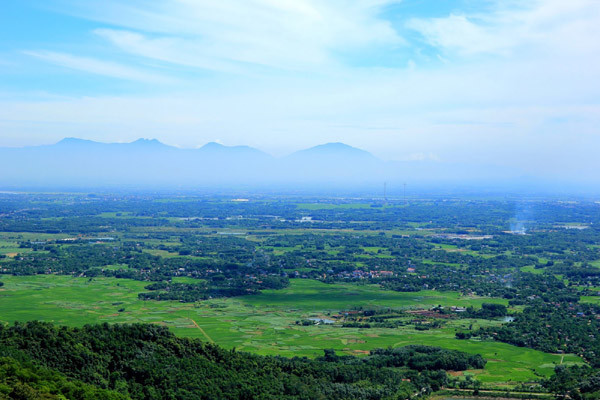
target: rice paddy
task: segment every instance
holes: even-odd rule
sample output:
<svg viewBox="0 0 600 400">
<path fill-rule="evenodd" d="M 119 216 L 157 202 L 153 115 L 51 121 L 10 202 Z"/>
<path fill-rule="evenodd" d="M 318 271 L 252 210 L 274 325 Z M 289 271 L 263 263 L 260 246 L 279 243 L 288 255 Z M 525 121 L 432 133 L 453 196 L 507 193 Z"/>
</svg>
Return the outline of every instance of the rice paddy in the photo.
<svg viewBox="0 0 600 400">
<path fill-rule="evenodd" d="M 489 361 L 484 370 L 467 372 L 477 375 L 484 384 L 495 386 L 531 381 L 550 375 L 557 364 L 581 362 L 575 355 L 554 355 L 497 342 L 454 339 L 455 329 L 502 323 L 498 321 L 460 319 L 449 321 L 440 328 L 419 332 L 409 325 L 396 328 L 342 328 L 340 324 L 303 326 L 294 322 L 307 318 L 327 318 L 341 311 L 359 308 L 388 307 L 397 309 L 426 308 L 435 305 L 480 307 L 482 302 L 497 302 L 505 304 L 506 300 L 475 297 L 466 297 L 454 292 L 423 291 L 410 293 L 387 291 L 371 285 L 339 284 L 328 285 L 317 281 L 300 279 L 292 280 L 290 287 L 282 290 L 265 291 L 258 295 L 205 301 L 193 304 L 170 301 L 141 301 L 137 296 L 148 283 L 124 279 L 104 278 L 80 278 L 67 276 L 40 275 L 36 276 L 0 276 L 5 285 L 0 290 L 0 321 L 6 324 L 16 321 L 41 320 L 69 326 L 80 326 L 93 323 L 153 323 L 169 327 L 175 334 L 214 342 L 225 347 L 262 354 L 312 357 L 322 354 L 323 349 L 332 348 L 342 353 L 361 355 L 374 348 L 415 344 L 430 345 L 482 354 Z"/>
</svg>

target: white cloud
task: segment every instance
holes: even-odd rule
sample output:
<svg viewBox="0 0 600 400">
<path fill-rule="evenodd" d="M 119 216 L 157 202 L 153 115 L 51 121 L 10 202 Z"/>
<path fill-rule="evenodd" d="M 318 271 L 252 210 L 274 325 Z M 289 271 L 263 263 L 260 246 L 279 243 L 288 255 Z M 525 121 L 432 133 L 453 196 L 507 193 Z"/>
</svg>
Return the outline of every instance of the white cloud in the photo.
<svg viewBox="0 0 600 400">
<path fill-rule="evenodd" d="M 71 69 L 82 71 L 93 74 L 106 76 L 120 79 L 137 81 L 149 83 L 173 83 L 172 79 L 166 78 L 157 74 L 147 72 L 121 64 L 63 53 L 47 51 L 23 51 L 24 54 L 58 65 Z"/>
<path fill-rule="evenodd" d="M 180 86 L 163 85 L 144 97 L 135 94 L 102 97 L 91 93 L 88 97 L 21 102 L 10 99 L 0 105 L 0 129 L 3 143 L 39 142 L 44 133 L 54 141 L 69 135 L 107 141 L 133 140 L 143 135 L 193 148 L 217 137 L 229 144 L 249 144 L 278 155 L 324 142 L 342 141 L 368 150 L 384 158 L 440 159 L 445 162 L 464 161 L 479 165 L 487 162 L 520 167 L 535 174 L 564 174 L 572 176 L 594 175 L 600 163 L 593 153 L 599 146 L 600 106 L 600 2 L 593 0 L 537 0 L 530 2 L 499 2 L 490 13 L 448 15 L 444 18 L 412 19 L 407 25 L 421 33 L 426 41 L 440 52 L 429 65 L 417 53 L 423 42 L 406 44 L 379 12 L 393 0 L 353 1 L 347 0 L 254 0 L 242 1 L 166 0 L 150 2 L 108 0 L 104 2 L 74 2 L 78 14 L 112 25 L 94 30 L 95 35 L 141 65 L 155 64 L 164 73 L 176 74 L 180 69 L 234 72 L 236 76 L 221 74 L 193 75 Z M 67 67 L 118 78 L 151 81 L 158 78 L 146 69 L 60 53 L 34 52 L 37 57 Z M 346 50 L 366 57 L 380 45 L 392 54 L 400 48 L 408 53 L 402 68 L 352 68 L 336 56 Z M 281 69 L 287 73 L 274 74 L 257 66 Z"/>
<path fill-rule="evenodd" d="M 470 19 L 463 15 L 452 15 L 443 18 L 423 19 L 415 19 L 411 20 L 407 23 L 407 27 L 420 32 L 431 45 L 448 51 L 456 51 L 462 54 L 487 53 L 505 53 L 512 47 L 513 43 L 512 38 L 500 35 L 491 28 L 477 24 Z"/>
<path fill-rule="evenodd" d="M 169 62 L 212 69 L 231 68 L 230 63 L 243 63 L 295 71 L 325 67 L 335 64 L 335 53 L 358 51 L 373 46 L 399 46 L 405 43 L 388 21 L 379 17 L 382 8 L 399 0 L 276 0 L 166 0 L 147 3 L 106 0 L 101 3 L 75 4 L 71 11 L 86 17 L 119 26 L 123 29 L 102 29 L 95 31 L 123 50 L 134 54 Z"/>
<path fill-rule="evenodd" d="M 163 37 L 155 39 L 149 38 L 137 32 L 109 29 L 98 29 L 93 32 L 106 39 L 122 50 L 135 55 L 174 64 L 211 70 L 239 73 L 242 72 L 241 68 L 227 60 L 223 60 L 222 57 L 216 57 L 215 54 L 208 54 L 208 49 L 203 49 L 201 45 L 192 40 L 188 40 L 174 37 Z"/>
<path fill-rule="evenodd" d="M 513 55 L 520 52 L 521 57 L 527 51 L 551 53 L 565 52 L 569 54 L 576 52 L 599 50 L 600 44 L 596 38 L 600 36 L 600 3 L 596 0 L 536 0 L 530 2 L 498 1 L 492 11 L 487 13 L 461 14 L 455 13 L 443 18 L 415 18 L 407 22 L 407 27 L 421 33 L 427 42 L 443 51 L 463 55 L 470 55 L 484 53 L 504 55 Z"/>
</svg>

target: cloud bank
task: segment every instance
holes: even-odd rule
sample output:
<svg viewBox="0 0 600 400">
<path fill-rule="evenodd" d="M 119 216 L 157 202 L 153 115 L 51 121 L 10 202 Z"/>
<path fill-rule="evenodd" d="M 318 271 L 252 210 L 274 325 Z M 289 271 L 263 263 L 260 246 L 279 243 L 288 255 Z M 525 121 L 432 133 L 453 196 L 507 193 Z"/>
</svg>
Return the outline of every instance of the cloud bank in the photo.
<svg viewBox="0 0 600 400">
<path fill-rule="evenodd" d="M 0 87 L 0 124 L 2 145 L 22 145 L 54 142 L 68 135 L 104 141 L 129 141 L 141 136 L 158 138 L 166 143 L 192 148 L 215 139 L 227 144 L 249 144 L 279 156 L 320 142 L 341 141 L 370 151 L 387 160 L 432 159 L 521 169 L 523 175 L 597 181 L 596 171 L 600 166 L 594 150 L 600 146 L 600 41 L 600 3 L 594 0 L 492 1 L 468 8 L 459 0 L 443 13 L 412 0 L 317 1 L 313 0 L 192 1 L 168 0 L 123 2 L 110 0 L 101 2 L 50 1 L 48 15 L 67 15 L 78 22 L 72 41 L 55 43 L 42 40 L 15 45 L 15 49 L 5 49 L 22 55 L 23 79 L 34 74 L 38 86 Z M 57 89 L 45 82 L 62 73 L 72 84 Z"/>
</svg>

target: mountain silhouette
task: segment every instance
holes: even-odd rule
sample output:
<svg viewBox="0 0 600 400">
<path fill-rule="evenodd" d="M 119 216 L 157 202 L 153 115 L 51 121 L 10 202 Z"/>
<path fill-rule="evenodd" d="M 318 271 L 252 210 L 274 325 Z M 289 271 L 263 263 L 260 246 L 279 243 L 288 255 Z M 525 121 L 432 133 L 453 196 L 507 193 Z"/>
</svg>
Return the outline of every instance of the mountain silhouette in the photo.
<svg viewBox="0 0 600 400">
<path fill-rule="evenodd" d="M 425 161 L 385 162 L 366 151 L 341 143 L 328 143 L 301 150 L 281 158 L 276 158 L 255 148 L 247 146 L 227 146 L 213 142 L 196 149 L 183 149 L 167 145 L 155 139 L 141 139 L 128 143 L 104 143 L 75 138 L 66 138 L 55 144 L 14 148 L 0 148 L 0 188 L 24 187 L 29 188 L 42 187 L 85 188 L 123 186 L 127 187 L 178 188 L 188 189 L 214 187 L 291 187 L 312 185 L 327 188 L 338 186 L 381 186 L 383 182 L 395 182 L 399 185 L 407 180 L 423 182 L 461 182 L 467 180 L 506 179 L 512 171 L 479 168 L 476 172 L 467 165 Z"/>
</svg>

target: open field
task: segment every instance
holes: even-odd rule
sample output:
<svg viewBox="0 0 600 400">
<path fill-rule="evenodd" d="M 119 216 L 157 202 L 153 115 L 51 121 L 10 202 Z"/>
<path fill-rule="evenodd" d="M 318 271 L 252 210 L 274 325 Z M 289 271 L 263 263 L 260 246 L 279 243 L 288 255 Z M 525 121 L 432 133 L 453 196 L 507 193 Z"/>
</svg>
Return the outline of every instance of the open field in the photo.
<svg viewBox="0 0 600 400">
<path fill-rule="evenodd" d="M 3 255 L 7 257 L 12 257 L 16 256 L 19 252 L 23 252 L 23 249 L 20 249 L 18 243 L 16 242 L 4 240 L 0 240 L 0 255 Z"/>
<path fill-rule="evenodd" d="M 598 296 L 581 296 L 581 297 L 580 301 L 583 303 L 588 303 L 600 305 L 600 297 Z"/>
<path fill-rule="evenodd" d="M 535 274 L 542 274 L 544 273 L 544 269 L 542 268 L 536 269 L 535 266 L 531 265 L 527 266 L 525 266 L 520 268 L 521 271 Z"/>
<path fill-rule="evenodd" d="M 484 371 L 472 371 L 483 382 L 489 385 L 501 385 L 531 380 L 551 374 L 556 363 L 580 362 L 575 355 L 554 355 L 497 342 L 461 341 L 454 338 L 455 328 L 496 324 L 500 322 L 480 320 L 452 320 L 441 328 L 417 332 L 413 327 L 360 329 L 329 325 L 300 326 L 295 324 L 296 320 L 312 317 L 326 317 L 340 311 L 360 307 L 413 308 L 440 304 L 446 306 L 479 306 L 484 302 L 506 302 L 501 299 L 462 297 L 458 293 L 429 291 L 406 293 L 387 291 L 368 285 L 337 284 L 329 285 L 310 280 L 293 280 L 289 288 L 277 291 L 266 291 L 259 295 L 224 299 L 216 299 L 194 304 L 165 301 L 140 301 L 137 296 L 148 283 L 123 279 L 101 278 L 91 279 L 49 275 L 20 277 L 0 276 L 5 285 L 0 291 L 0 320 L 5 323 L 38 319 L 71 326 L 102 322 L 121 323 L 145 322 L 169 326 L 177 335 L 201 338 L 231 348 L 265 354 L 275 354 L 287 356 L 313 356 L 322 354 L 322 349 L 331 348 L 349 354 L 361 355 L 372 348 L 413 344 L 424 344 L 482 354 L 489 361 Z"/>
</svg>

